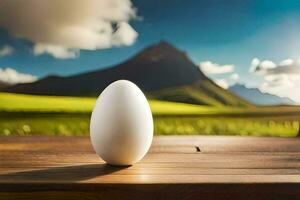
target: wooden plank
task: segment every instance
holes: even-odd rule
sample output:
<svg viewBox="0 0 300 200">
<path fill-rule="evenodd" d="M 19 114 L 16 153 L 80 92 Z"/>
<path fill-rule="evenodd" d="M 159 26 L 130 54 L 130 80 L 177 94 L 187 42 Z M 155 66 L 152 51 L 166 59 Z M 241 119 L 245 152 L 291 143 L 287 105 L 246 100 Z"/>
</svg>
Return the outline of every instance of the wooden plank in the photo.
<svg viewBox="0 0 300 200">
<path fill-rule="evenodd" d="M 131 167 L 125 170 L 111 170 L 111 174 L 116 175 L 300 175 L 300 168 L 280 168 L 272 169 L 242 168 L 234 169 L 236 168 L 200 168 L 196 167 L 184 168 L 175 168 L 151 167 L 147 168 L 143 167 Z M 67 166 L 61 167 L 57 167 L 51 172 L 48 167 L 40 168 L 1 168 L 1 171 L 5 173 L 0 175 L 1 179 L 0 183 L 1 182 L 6 182 L 7 179 L 13 180 L 17 177 L 21 176 L 28 177 L 34 179 L 38 179 L 45 173 L 52 174 L 51 176 L 59 176 L 67 174 L 72 178 L 77 176 L 77 173 L 91 173 L 93 170 L 99 173 L 99 169 L 101 165 L 97 164 L 93 164 L 89 165 Z M 38 176 L 34 176 L 37 174 Z"/>
<path fill-rule="evenodd" d="M 27 186 L 16 184 L 13 188 L 23 188 L 17 191 L 19 192 L 12 191 L 0 193 L 0 199 L 10 200 L 19 199 L 29 199 L 27 200 L 38 199 L 48 200 L 57 199 L 67 200 L 80 199 L 126 199 L 178 199 L 182 200 L 195 199 L 205 200 L 210 199 L 217 199 L 221 200 L 238 199 L 248 200 L 253 199 L 265 200 L 274 199 L 299 199 L 300 192 L 297 184 L 234 184 L 167 184 L 163 185 L 159 184 L 140 184 L 136 185 L 132 184 L 89 184 L 84 186 L 76 184 L 72 185 L 66 184 L 45 185 L 40 183 Z"/>
<path fill-rule="evenodd" d="M 136 164 L 135 166 L 146 167 L 166 167 L 189 168 L 194 166 L 200 168 L 275 168 L 298 168 L 300 165 L 300 153 L 291 152 L 285 153 L 271 153 L 269 152 L 265 153 L 261 152 L 249 153 L 237 153 L 235 152 L 230 154 L 226 153 L 203 153 L 198 153 L 189 154 L 179 153 L 149 153 L 141 162 Z M 86 153 L 78 154 L 80 153 L 73 154 L 61 153 L 57 152 L 52 154 L 48 153 L 38 152 L 33 153 L 15 152 L 12 157 L 10 152 L 1 152 L 0 154 L 3 159 L 0 163 L 0 168 L 29 167 L 51 167 L 69 165 L 87 164 L 98 163 L 104 163 L 95 153 Z"/>
<path fill-rule="evenodd" d="M 179 175 L 151 175 L 147 174 L 139 175 L 120 175 L 106 174 L 102 172 L 98 173 L 89 173 L 82 175 L 77 175 L 74 177 L 69 174 L 59 174 L 63 177 L 55 177 L 56 173 L 50 173 L 47 175 L 46 169 L 44 174 L 34 173 L 27 173 L 22 175 L 18 174 L 15 176 L 11 176 L 5 177 L 5 175 L 1 176 L 1 179 L 4 179 L 1 185 L 9 185 L 13 186 L 17 183 L 26 185 L 26 184 L 30 185 L 34 183 L 45 183 L 50 185 L 59 183 L 72 184 L 87 184 L 91 183 L 96 184 L 163 184 L 191 184 L 189 183 L 198 184 L 205 184 L 209 183 L 214 184 L 226 184 L 252 184 L 275 183 L 299 183 L 300 179 L 300 175 L 232 175 Z M 37 176 L 32 178 L 32 175 Z M 3 191 L 3 186 L 0 190 Z"/>
<path fill-rule="evenodd" d="M 150 151 L 142 161 L 130 167 L 113 167 L 106 164 L 95 154 L 87 137 L 49 137 L 45 136 L 23 137 L 0 137 L 0 199 L 14 199 L 18 198 L 25 199 L 57 199 L 58 195 L 63 199 L 81 199 L 85 197 L 97 200 L 100 196 L 104 199 L 129 199 L 142 197 L 146 199 L 174 198 L 187 199 L 195 198 L 230 199 L 235 198 L 250 199 L 254 197 L 258 199 L 269 199 L 273 197 L 281 199 L 300 198 L 300 138 L 270 138 L 214 136 L 167 136 L 155 137 Z"/>
<path fill-rule="evenodd" d="M 171 148 L 173 152 L 177 147 L 189 149 L 194 152 L 196 146 L 200 147 L 202 152 L 279 152 L 300 152 L 300 140 L 293 138 L 274 138 L 252 137 L 226 136 L 163 136 L 159 137 L 154 137 L 153 144 L 152 152 L 159 152 L 163 151 L 168 152 Z M 85 137 L 53 137 L 41 136 L 27 137 L 11 136 L 9 137 L 1 137 L 0 142 L 0 150 L 10 151 L 8 150 L 19 151 L 30 151 L 59 152 L 67 151 L 68 152 L 93 152 L 92 147 L 91 149 L 89 138 Z M 77 149 L 79 145 L 81 149 Z"/>
</svg>

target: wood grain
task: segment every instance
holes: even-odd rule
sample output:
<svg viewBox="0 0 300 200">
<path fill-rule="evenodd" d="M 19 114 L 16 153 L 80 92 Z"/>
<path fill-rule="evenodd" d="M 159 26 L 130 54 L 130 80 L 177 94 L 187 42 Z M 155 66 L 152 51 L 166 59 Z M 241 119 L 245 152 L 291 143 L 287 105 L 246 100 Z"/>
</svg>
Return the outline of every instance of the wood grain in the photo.
<svg viewBox="0 0 300 200">
<path fill-rule="evenodd" d="M 17 137 L 0 137 L 0 199 L 166 199 L 170 198 L 179 199 L 300 199 L 300 138 L 269 138 L 247 137 L 217 136 L 165 136 L 155 137 L 150 151 L 141 162 L 129 167 L 114 167 L 106 164 L 95 154 L 87 137 L 49 137 L 45 136 Z"/>
</svg>

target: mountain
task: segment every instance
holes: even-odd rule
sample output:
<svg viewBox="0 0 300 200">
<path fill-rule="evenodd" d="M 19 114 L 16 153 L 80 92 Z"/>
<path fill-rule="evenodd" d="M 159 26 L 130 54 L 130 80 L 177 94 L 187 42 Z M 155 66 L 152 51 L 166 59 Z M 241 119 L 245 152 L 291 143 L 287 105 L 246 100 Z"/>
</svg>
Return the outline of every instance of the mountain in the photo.
<svg viewBox="0 0 300 200">
<path fill-rule="evenodd" d="M 216 104 L 227 105 L 236 105 L 247 106 L 251 104 L 229 92 L 217 86 L 203 74 L 200 70 L 188 57 L 185 52 L 181 52 L 172 45 L 164 41 L 146 48 L 130 59 L 122 63 L 110 68 L 76 75 L 67 77 L 53 76 L 49 76 L 33 83 L 19 84 L 13 86 L 0 89 L 0 91 L 7 92 L 48 95 L 79 96 L 98 96 L 105 87 L 112 82 L 121 79 L 125 79 L 130 80 L 135 83 L 145 92 L 151 97 L 166 100 L 184 102 L 192 102 L 198 104 L 212 105 Z M 176 94 L 170 94 L 176 92 Z M 184 100 L 189 99 L 189 101 Z"/>
<path fill-rule="evenodd" d="M 11 84 L 0 80 L 0 88 L 4 88 L 10 86 L 11 86 Z"/>
<path fill-rule="evenodd" d="M 278 96 L 267 93 L 264 93 L 259 90 L 260 89 L 254 88 L 248 88 L 241 84 L 236 84 L 232 86 L 228 89 L 243 98 L 255 104 L 260 105 L 288 105 L 295 104 L 295 102 L 288 98 L 284 97 L 278 97 Z"/>
</svg>

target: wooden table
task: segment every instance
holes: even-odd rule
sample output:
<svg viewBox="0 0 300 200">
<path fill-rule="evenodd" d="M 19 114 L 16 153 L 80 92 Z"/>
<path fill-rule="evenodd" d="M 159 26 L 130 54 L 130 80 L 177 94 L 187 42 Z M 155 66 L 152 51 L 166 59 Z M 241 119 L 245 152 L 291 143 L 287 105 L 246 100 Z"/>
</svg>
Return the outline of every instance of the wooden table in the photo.
<svg viewBox="0 0 300 200">
<path fill-rule="evenodd" d="M 0 199 L 170 199 L 283 199 L 300 199 L 300 138 L 270 138 L 215 136 L 167 136 L 155 137 L 150 151 L 142 161 L 130 167 L 114 167 L 107 165 L 95 154 L 87 137 L 52 137 L 37 136 L 33 137 L 0 137 Z"/>
</svg>

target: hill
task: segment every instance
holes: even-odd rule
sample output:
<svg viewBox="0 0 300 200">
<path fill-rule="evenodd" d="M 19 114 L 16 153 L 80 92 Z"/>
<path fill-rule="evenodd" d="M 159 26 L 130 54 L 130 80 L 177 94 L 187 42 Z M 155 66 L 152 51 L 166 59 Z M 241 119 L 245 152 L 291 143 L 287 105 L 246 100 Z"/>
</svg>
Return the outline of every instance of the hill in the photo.
<svg viewBox="0 0 300 200">
<path fill-rule="evenodd" d="M 112 82 L 121 79 L 126 79 L 135 83 L 146 93 L 155 98 L 171 101 L 175 101 L 205 105 L 210 105 L 249 106 L 249 103 L 227 91 L 219 87 L 204 75 L 200 70 L 188 57 L 185 53 L 177 49 L 172 45 L 164 41 L 162 41 L 143 50 L 132 58 L 116 66 L 101 70 L 76 75 L 67 77 L 54 76 L 50 76 L 32 83 L 20 84 L 0 89 L 0 91 L 7 92 L 44 95 L 69 96 L 98 96 L 105 87 Z M 169 94 L 176 90 L 176 95 Z M 184 101 L 183 97 L 189 101 Z"/>
<path fill-rule="evenodd" d="M 242 107 L 253 107 L 253 105 L 247 101 L 234 95 L 234 94 L 229 91 L 225 90 L 212 82 L 212 81 L 208 79 L 206 80 L 202 80 L 189 85 L 186 85 L 178 87 L 173 87 L 160 90 L 149 93 L 149 98 L 167 101 L 179 102 L 193 104 L 207 105 L 217 107 L 227 106 Z"/>
<path fill-rule="evenodd" d="M 241 84 L 236 84 L 232 86 L 228 89 L 243 98 L 255 104 L 260 105 L 291 105 L 296 103 L 290 99 L 285 97 L 281 97 L 267 93 L 264 93 L 259 90 L 260 89 L 254 88 L 248 88 Z"/>
</svg>

